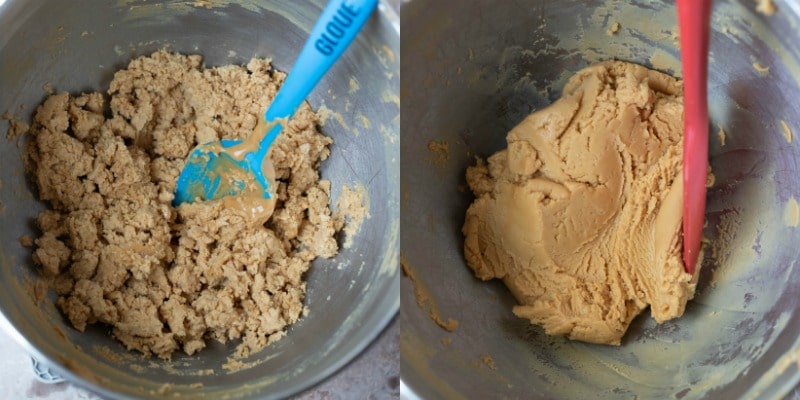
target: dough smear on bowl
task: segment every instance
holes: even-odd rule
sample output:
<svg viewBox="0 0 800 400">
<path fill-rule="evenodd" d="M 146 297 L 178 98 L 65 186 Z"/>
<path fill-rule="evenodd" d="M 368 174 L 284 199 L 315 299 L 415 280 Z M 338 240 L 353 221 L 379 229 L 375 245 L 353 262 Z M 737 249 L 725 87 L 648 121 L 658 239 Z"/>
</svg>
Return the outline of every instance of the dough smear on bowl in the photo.
<svg viewBox="0 0 800 400">
<path fill-rule="evenodd" d="M 32 256 L 58 295 L 57 304 L 75 328 L 82 331 L 90 324 L 104 323 L 127 348 L 166 358 L 179 349 L 190 355 L 205 347 L 207 339 L 226 340 L 243 339 L 237 353 L 244 356 L 283 336 L 286 327 L 304 314 L 305 272 L 316 257 L 332 257 L 339 251 L 335 236 L 343 227 L 346 215 L 329 210 L 331 182 L 320 179 L 319 166 L 329 155 L 330 138 L 319 133 L 320 117 L 304 103 L 274 143 L 270 154 L 275 167 L 277 207 L 267 224 L 254 224 L 243 211 L 216 201 L 171 206 L 175 185 L 186 158 L 195 145 L 224 138 L 239 139 L 250 134 L 286 75 L 272 69 L 269 60 L 253 59 L 247 66 L 203 67 L 201 57 L 161 52 L 136 59 L 115 75 L 106 98 L 98 92 L 71 96 L 66 93 L 52 95 L 36 110 L 26 162 L 36 184 L 39 198 L 48 202 L 50 208 L 39 215 L 36 222 L 42 232 Z"/>
<path fill-rule="evenodd" d="M 578 72 L 566 84 L 563 97 L 545 109 L 534 112 L 507 134 L 508 147 L 467 170 L 467 179 L 476 199 L 467 212 L 464 227 L 466 260 L 479 279 L 502 279 L 520 303 L 512 309 L 515 314 L 543 327 L 548 335 L 564 335 L 574 340 L 618 345 L 632 320 L 649 305 L 656 321 L 661 322 L 681 316 L 695 290 L 696 276 L 685 273 L 682 258 L 681 222 L 682 216 L 682 86 L 675 78 L 634 64 L 614 61 L 595 64 Z"/>
</svg>

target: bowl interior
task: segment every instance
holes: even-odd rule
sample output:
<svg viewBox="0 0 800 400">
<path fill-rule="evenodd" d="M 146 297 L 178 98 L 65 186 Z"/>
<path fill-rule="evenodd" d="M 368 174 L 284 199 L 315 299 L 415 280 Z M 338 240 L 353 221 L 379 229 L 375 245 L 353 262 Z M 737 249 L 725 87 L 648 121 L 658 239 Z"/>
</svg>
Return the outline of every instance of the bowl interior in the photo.
<svg viewBox="0 0 800 400">
<path fill-rule="evenodd" d="M 334 139 L 330 158 L 322 164 L 322 177 L 332 181 L 332 201 L 334 205 L 343 185 L 363 184 L 367 190 L 370 218 L 365 220 L 350 247 L 331 260 L 316 260 L 307 275 L 308 290 L 305 302 L 311 313 L 289 328 L 287 337 L 241 361 L 252 366 L 230 373 L 221 368 L 237 343 L 214 344 L 194 356 L 175 356 L 170 363 L 129 353 L 106 333 L 106 328 L 94 326 L 82 334 L 72 329 L 53 305 L 54 293 L 37 306 L 32 296 L 38 277 L 28 250 L 19 245 L 18 238 L 26 233 L 36 237 L 33 219 L 45 206 L 35 200 L 30 183 L 25 178 L 21 158 L 24 141 L 0 141 L 0 199 L 2 203 L 0 241 L 0 323 L 32 352 L 71 380 L 108 396 L 154 397 L 166 382 L 170 384 L 169 393 L 189 397 L 284 397 L 313 385 L 343 366 L 377 336 L 399 308 L 399 56 L 399 34 L 385 9 L 372 16 L 358 38 L 308 98 L 314 109 L 324 105 L 335 114 L 321 130 Z M 254 56 L 271 58 L 277 69 L 290 70 L 307 35 L 325 4 L 321 1 L 206 1 L 201 5 L 184 1 L 87 1 L 79 3 L 9 0 L 0 4 L 0 109 L 15 117 L 29 120 L 36 106 L 45 98 L 44 85 L 72 93 L 106 90 L 115 72 L 133 58 L 166 48 L 183 54 L 203 54 L 205 65 L 245 64 Z M 0 132 L 5 132 L 9 124 L 0 120 Z M 349 81 L 357 79 L 359 89 L 354 91 Z"/>
<path fill-rule="evenodd" d="M 779 11 L 773 16 L 758 14 L 752 1 L 714 1 L 709 78 L 710 124 L 710 162 L 717 181 L 708 191 L 706 251 L 698 290 L 682 318 L 657 325 L 646 310 L 633 324 L 620 347 L 593 345 L 550 336 L 511 313 L 515 300 L 501 282 L 480 282 L 464 263 L 462 227 L 466 210 L 473 198 L 466 187 L 465 172 L 477 156 L 486 157 L 505 146 L 505 134 L 528 114 L 556 100 L 568 76 L 593 62 L 611 59 L 631 61 L 675 75 L 681 74 L 674 2 L 566 1 L 516 1 L 500 6 L 488 0 L 455 6 L 455 2 L 414 0 L 401 9 L 403 40 L 402 89 L 402 260 L 418 281 L 416 288 L 444 318 L 459 320 L 459 327 L 452 334 L 440 329 L 415 302 L 415 288 L 410 279 L 401 280 L 401 368 L 404 385 L 424 398 L 440 396 L 531 398 L 589 398 L 637 395 L 641 398 L 776 397 L 792 388 L 798 379 L 800 276 L 793 271 L 798 257 L 797 199 L 800 194 L 797 160 L 800 150 L 781 125 L 800 133 L 800 71 L 800 49 L 797 38 L 800 10 L 796 2 L 776 1 Z M 447 141 L 446 157 L 427 148 L 430 141 Z M 621 27 L 614 36 L 605 32 L 617 21 Z M 724 147 L 716 132 L 725 130 Z"/>
</svg>

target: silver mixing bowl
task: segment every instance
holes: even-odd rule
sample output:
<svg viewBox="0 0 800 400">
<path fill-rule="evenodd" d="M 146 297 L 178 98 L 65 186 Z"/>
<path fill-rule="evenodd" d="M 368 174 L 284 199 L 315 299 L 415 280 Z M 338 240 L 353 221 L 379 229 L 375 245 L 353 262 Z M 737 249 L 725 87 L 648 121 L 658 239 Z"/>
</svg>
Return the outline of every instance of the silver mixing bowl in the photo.
<svg viewBox="0 0 800 400">
<path fill-rule="evenodd" d="M 697 293 L 682 318 L 657 325 L 646 310 L 633 324 L 620 347 L 593 345 L 551 337 L 510 313 L 515 301 L 500 281 L 479 282 L 465 264 L 461 230 L 466 210 L 473 198 L 465 187 L 465 169 L 474 163 L 474 155 L 485 157 L 505 146 L 505 134 L 527 114 L 556 100 L 568 76 L 592 62 L 610 59 L 628 60 L 679 76 L 676 16 L 672 1 L 476 1 L 412 0 L 401 8 L 403 37 L 401 179 L 402 259 L 419 280 L 419 288 L 444 319 L 453 318 L 461 324 L 452 334 L 440 329 L 416 303 L 411 279 L 401 279 L 401 376 L 405 394 L 427 398 L 686 398 L 779 398 L 793 388 L 800 377 L 800 270 L 794 270 L 800 252 L 796 200 L 800 195 L 800 149 L 796 140 L 800 125 L 800 2 L 775 0 L 778 13 L 769 17 L 756 12 L 754 0 L 715 0 L 713 9 L 709 87 L 711 131 L 710 161 L 717 180 L 708 193 L 706 236 L 709 240 Z M 431 140 L 448 142 L 447 159 L 426 148 Z M 780 120 L 795 132 L 791 142 L 785 138 Z M 724 147 L 716 136 L 720 126 L 727 132 Z M 622 25 L 613 37 L 606 32 L 615 21 Z M 753 64 L 770 68 L 761 74 Z M 492 358 L 495 370 L 481 359 Z"/>
<path fill-rule="evenodd" d="M 331 119 L 322 132 L 334 138 L 331 157 L 322 164 L 322 177 L 332 180 L 334 203 L 343 184 L 363 183 L 368 189 L 371 218 L 365 220 L 352 245 L 332 260 L 317 260 L 307 275 L 309 315 L 289 328 L 287 337 L 242 361 L 257 364 L 230 374 L 221 367 L 237 343 L 215 344 L 193 356 L 177 356 L 170 363 L 126 352 L 101 326 L 94 326 L 85 333 L 74 331 L 54 307 L 52 293 L 37 306 L 30 291 L 38 275 L 27 250 L 17 240 L 24 234 L 36 235 L 32 220 L 45 206 L 34 199 L 31 186 L 25 181 L 20 148 L 14 141 L 0 140 L 0 304 L 0 324 L 31 352 L 68 379 L 107 397 L 164 397 L 158 393 L 186 398 L 278 398 L 291 395 L 324 379 L 357 355 L 380 333 L 399 308 L 399 24 L 392 9 L 382 4 L 355 42 L 308 98 L 313 108 L 324 105 L 343 117 L 343 124 Z M 134 58 L 166 47 L 176 52 L 202 54 L 207 66 L 247 62 L 253 55 L 272 58 L 277 69 L 290 70 L 305 38 L 324 5 L 324 1 L 105 1 L 0 0 L 0 111 L 29 120 L 35 107 L 45 98 L 44 85 L 50 84 L 58 91 L 106 90 L 114 72 Z M 362 114 L 370 120 L 371 129 L 365 129 L 355 115 Z M 361 89 L 350 94 L 350 78 L 356 78 Z M 9 124 L 0 120 L 0 132 L 5 132 Z"/>
</svg>

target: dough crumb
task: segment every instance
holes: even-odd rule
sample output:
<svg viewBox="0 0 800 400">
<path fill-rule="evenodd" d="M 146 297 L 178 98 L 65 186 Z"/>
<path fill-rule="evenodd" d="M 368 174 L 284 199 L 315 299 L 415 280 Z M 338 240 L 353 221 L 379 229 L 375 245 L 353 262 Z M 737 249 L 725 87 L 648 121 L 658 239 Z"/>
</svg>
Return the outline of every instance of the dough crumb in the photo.
<svg viewBox="0 0 800 400">
<path fill-rule="evenodd" d="M 194 7 L 210 9 L 212 9 L 214 6 L 210 0 L 195 0 L 193 4 Z"/>
<path fill-rule="evenodd" d="M 609 27 L 610 28 L 606 31 L 607 35 L 611 36 L 614 35 L 620 30 L 621 26 L 619 22 L 615 22 Z"/>
<path fill-rule="evenodd" d="M 718 124 L 719 129 L 717 133 L 717 137 L 721 146 L 725 146 L 726 140 L 727 135 L 722 125 Z"/>
<path fill-rule="evenodd" d="M 793 133 L 789 126 L 788 125 L 784 120 L 780 120 L 780 124 L 782 128 L 784 138 L 785 138 L 788 143 L 792 143 L 793 141 Z"/>
<path fill-rule="evenodd" d="M 19 237 L 19 243 L 24 247 L 32 247 L 34 243 L 33 238 L 29 235 L 26 234 Z"/>
<path fill-rule="evenodd" d="M 28 132 L 30 128 L 29 124 L 14 117 L 12 117 L 10 113 L 7 111 L 0 115 L 0 120 L 8 121 L 9 127 L 6 133 L 6 139 L 12 141 L 10 140 L 15 140 L 22 136 Z"/>
<path fill-rule="evenodd" d="M 467 181 L 476 198 L 467 211 L 463 227 L 465 259 L 477 278 L 484 280 L 502 279 L 519 303 L 513 309 L 514 315 L 544 327 L 546 333 L 592 343 L 619 345 L 631 321 L 649 305 L 653 319 L 660 323 L 683 315 L 687 301 L 694 295 L 697 275 L 686 274 L 682 258 L 682 187 L 683 101 L 681 84 L 674 77 L 634 64 L 609 60 L 582 69 L 569 79 L 559 100 L 530 115 L 507 134 L 508 147 L 466 169 Z"/>
<path fill-rule="evenodd" d="M 710 165 L 707 168 L 707 173 L 706 188 L 710 188 L 711 187 L 715 184 L 716 180 L 716 178 L 714 174 Z"/>
<path fill-rule="evenodd" d="M 451 345 L 452 343 L 452 339 L 448 337 L 446 337 L 441 339 L 441 344 L 446 347 Z"/>
<path fill-rule="evenodd" d="M 755 70 L 759 75 L 764 76 L 768 76 L 769 74 L 770 68 L 769 66 L 765 66 L 758 62 L 754 62 L 752 65 Z"/>
<path fill-rule="evenodd" d="M 6 135 L 7 140 L 14 140 L 22 136 L 28 132 L 30 128 L 28 124 L 22 121 L 19 121 L 15 119 L 8 120 L 10 126 Z"/>
<path fill-rule="evenodd" d="M 786 226 L 791 227 L 797 227 L 800 223 L 800 206 L 794 197 L 792 195 L 787 202 L 784 212 L 784 222 Z"/>
<path fill-rule="evenodd" d="M 360 85 L 358 81 L 355 77 L 349 79 L 349 93 L 351 94 L 355 93 L 360 89 Z"/>
<path fill-rule="evenodd" d="M 439 309 L 433 300 L 424 284 L 418 278 L 414 269 L 401 253 L 400 260 L 401 268 L 404 275 L 409 278 L 414 288 L 415 298 L 418 305 L 429 317 L 435 323 L 443 329 L 449 332 L 456 331 L 459 325 L 457 320 L 450 318 L 444 319 Z"/>
<path fill-rule="evenodd" d="M 245 368 L 246 364 L 239 360 L 234 358 L 228 358 L 225 364 L 223 364 L 222 368 L 230 372 L 233 372 L 241 370 Z"/>
<path fill-rule="evenodd" d="M 494 361 L 492 357 L 488 354 L 484 354 L 480 356 L 481 360 L 488 368 L 492 370 L 496 370 L 497 369 Z"/>
<path fill-rule="evenodd" d="M 164 396 L 165 395 L 169 394 L 172 390 L 173 385 L 168 383 L 164 383 L 166 384 L 161 385 L 157 391 L 156 394 Z"/>
<path fill-rule="evenodd" d="M 727 265 L 728 259 L 730 255 L 730 247 L 735 241 L 742 222 L 741 213 L 737 208 L 724 211 L 715 227 L 716 231 L 716 240 L 711 243 L 711 256 L 717 263 L 717 265 Z M 713 288 L 719 280 L 719 275 L 724 273 L 724 268 L 718 268 L 713 270 L 713 274 L 711 285 Z"/>
<path fill-rule="evenodd" d="M 319 122 L 320 126 L 325 126 L 328 120 L 329 120 L 333 117 L 334 111 L 324 105 L 321 105 L 317 111 L 317 114 L 319 118 Z M 330 89 L 329 92 L 330 94 Z"/>
<path fill-rule="evenodd" d="M 364 220 L 370 217 L 368 210 L 368 200 L 365 187 L 361 185 L 356 185 L 354 189 L 344 185 L 340 196 L 336 204 L 337 210 L 334 214 L 334 226 L 337 231 L 343 231 L 345 238 L 342 248 L 350 248 L 353 243 L 353 239 L 359 230 Z"/>
<path fill-rule="evenodd" d="M 765 15 L 769 16 L 773 15 L 777 12 L 777 8 L 772 0 L 755 0 L 757 4 L 756 7 L 756 11 Z"/>
<path fill-rule="evenodd" d="M 29 295 L 35 304 L 38 306 L 45 297 L 47 293 L 48 285 L 44 280 L 37 277 L 32 278 L 34 279 L 25 278 L 24 285 Z"/>
<path fill-rule="evenodd" d="M 438 141 L 434 140 L 428 141 L 427 147 L 429 151 L 432 156 L 432 163 L 436 166 L 440 168 L 446 167 L 447 162 L 449 158 L 449 143 L 445 140 Z"/>
<path fill-rule="evenodd" d="M 109 98 L 100 93 L 52 94 L 36 110 L 25 164 L 38 189 L 38 196 L 50 206 L 36 218 L 41 234 L 34 242 L 33 258 L 58 296 L 57 305 L 76 330 L 83 331 L 89 324 L 104 324 L 127 349 L 167 359 L 178 349 L 190 355 L 202 350 L 211 338 L 223 343 L 240 339 L 236 354 L 243 357 L 283 337 L 287 326 L 301 318 L 306 287 L 304 276 L 314 258 L 332 258 L 339 250 L 335 238 L 338 230 L 351 228 L 348 222 L 335 227 L 330 208 L 330 181 L 320 180 L 319 165 L 329 156 L 332 140 L 319 132 L 320 117 L 304 102 L 273 144 L 271 157 L 277 173 L 277 206 L 270 221 L 258 227 L 246 223 L 245 217 L 215 201 L 171 206 L 177 178 L 190 150 L 198 143 L 222 139 L 240 139 L 250 134 L 285 78 L 285 73 L 274 70 L 269 60 L 253 59 L 245 66 L 204 67 L 200 55 L 181 55 L 161 51 L 132 60 L 126 68 L 116 72 L 108 90 Z"/>
</svg>

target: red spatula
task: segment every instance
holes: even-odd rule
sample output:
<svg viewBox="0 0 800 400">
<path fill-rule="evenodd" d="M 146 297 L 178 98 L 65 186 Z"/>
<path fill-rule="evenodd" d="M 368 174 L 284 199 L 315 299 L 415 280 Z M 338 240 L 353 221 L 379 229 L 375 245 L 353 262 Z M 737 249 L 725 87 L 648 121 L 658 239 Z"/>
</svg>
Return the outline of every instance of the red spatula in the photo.
<svg viewBox="0 0 800 400">
<path fill-rule="evenodd" d="M 684 138 L 683 169 L 684 195 L 683 232 L 684 259 L 686 272 L 694 274 L 701 246 L 701 239 L 704 222 L 706 195 L 706 181 L 708 161 L 708 118 L 707 95 L 707 74 L 709 31 L 709 21 L 711 0 L 677 0 L 684 87 Z"/>
</svg>

